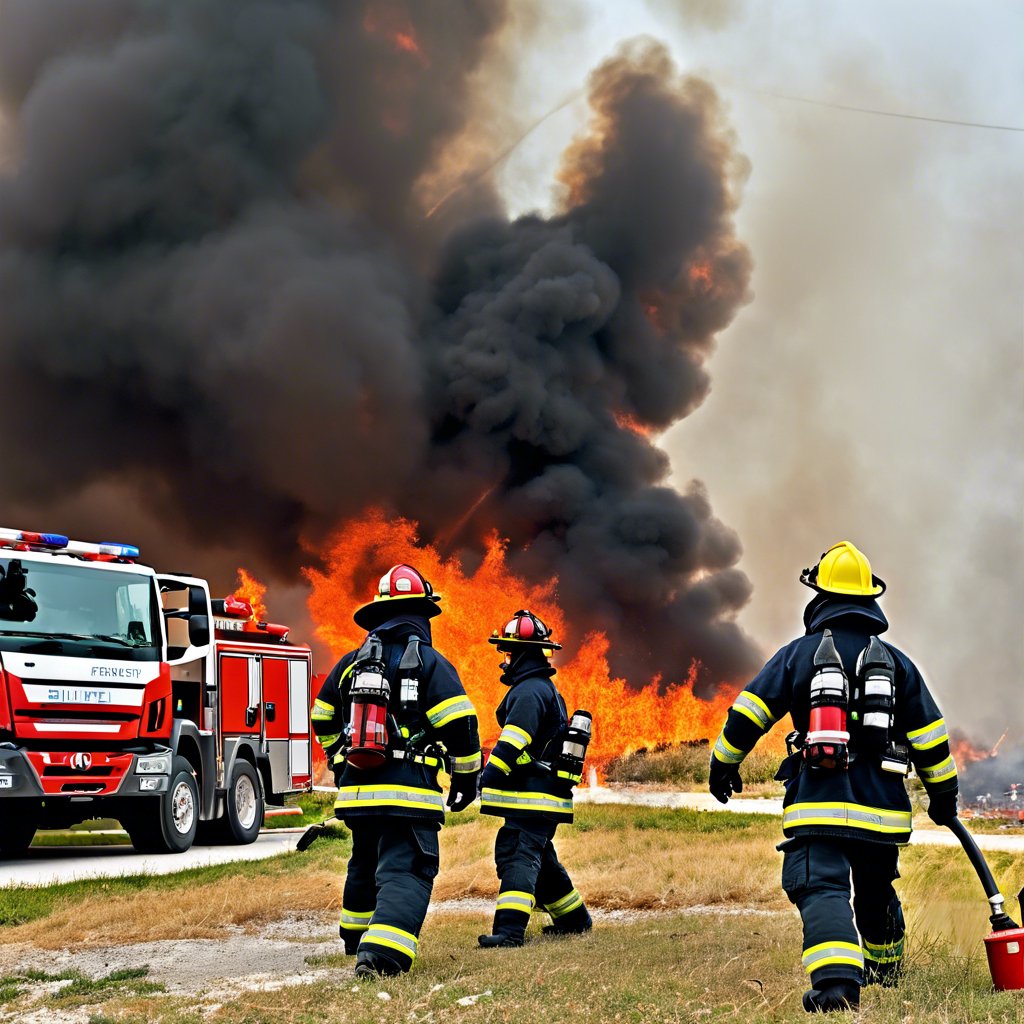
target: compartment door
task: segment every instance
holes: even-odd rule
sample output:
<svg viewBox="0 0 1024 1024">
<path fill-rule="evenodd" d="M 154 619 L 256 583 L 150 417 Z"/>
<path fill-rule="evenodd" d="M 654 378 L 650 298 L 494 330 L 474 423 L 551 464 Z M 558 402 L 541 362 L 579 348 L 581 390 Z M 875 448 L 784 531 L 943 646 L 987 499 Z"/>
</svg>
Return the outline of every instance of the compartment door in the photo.
<svg viewBox="0 0 1024 1024">
<path fill-rule="evenodd" d="M 243 654 L 224 653 L 219 655 L 220 697 L 221 701 L 220 716 L 222 734 L 226 737 L 242 735 L 259 738 L 261 725 L 260 668 L 257 657 Z M 246 710 L 251 707 L 258 709 L 253 725 L 246 725 Z"/>
<path fill-rule="evenodd" d="M 289 662 L 289 758 L 292 789 L 308 789 L 312 780 L 310 708 L 311 701 L 310 686 L 311 663 L 309 659 L 294 659 Z"/>
<path fill-rule="evenodd" d="M 270 764 L 272 788 L 276 794 L 292 790 L 289 759 L 289 668 L 293 662 L 284 658 L 264 655 L 262 659 L 263 673 L 263 709 L 265 742 Z"/>
</svg>

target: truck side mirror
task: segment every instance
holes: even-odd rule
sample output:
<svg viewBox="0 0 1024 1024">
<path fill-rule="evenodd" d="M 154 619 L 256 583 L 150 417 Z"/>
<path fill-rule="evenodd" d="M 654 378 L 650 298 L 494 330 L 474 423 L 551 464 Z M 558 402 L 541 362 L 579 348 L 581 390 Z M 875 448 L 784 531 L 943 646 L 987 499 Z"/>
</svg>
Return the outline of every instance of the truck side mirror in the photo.
<svg viewBox="0 0 1024 1024">
<path fill-rule="evenodd" d="M 188 627 L 189 643 L 193 646 L 204 646 L 210 643 L 210 624 L 209 617 L 205 615 L 191 615 L 188 620 Z"/>
</svg>

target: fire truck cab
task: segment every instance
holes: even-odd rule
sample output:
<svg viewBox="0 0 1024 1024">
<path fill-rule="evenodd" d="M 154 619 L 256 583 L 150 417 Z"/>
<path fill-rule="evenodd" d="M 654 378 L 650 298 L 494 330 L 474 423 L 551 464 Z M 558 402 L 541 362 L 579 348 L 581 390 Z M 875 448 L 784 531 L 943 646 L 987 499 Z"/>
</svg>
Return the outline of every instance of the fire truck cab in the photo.
<svg viewBox="0 0 1024 1024">
<path fill-rule="evenodd" d="M 207 581 L 186 573 L 159 573 L 137 561 L 139 551 L 130 545 L 75 542 L 62 535 L 0 529 L 0 857 L 24 852 L 38 829 L 67 827 L 94 818 L 117 818 L 139 851 L 184 852 L 197 840 L 248 843 L 257 837 L 267 804 L 283 804 L 285 795 L 311 789 L 310 699 L 311 655 L 308 647 L 288 643 L 286 627 L 256 621 L 249 603 L 232 598 L 211 600 Z"/>
</svg>

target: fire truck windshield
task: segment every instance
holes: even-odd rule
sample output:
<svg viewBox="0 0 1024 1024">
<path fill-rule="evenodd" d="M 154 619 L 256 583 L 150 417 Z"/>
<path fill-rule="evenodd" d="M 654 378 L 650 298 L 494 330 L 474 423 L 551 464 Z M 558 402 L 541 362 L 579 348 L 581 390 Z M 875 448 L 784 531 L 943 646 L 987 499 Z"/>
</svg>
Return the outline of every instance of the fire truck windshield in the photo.
<svg viewBox="0 0 1024 1024">
<path fill-rule="evenodd" d="M 102 656 L 117 660 L 160 660 L 160 636 L 156 590 L 151 576 L 103 569 L 99 566 L 78 566 L 6 557 L 0 559 L 0 650 L 58 654 L 86 657 L 102 652 Z"/>
</svg>

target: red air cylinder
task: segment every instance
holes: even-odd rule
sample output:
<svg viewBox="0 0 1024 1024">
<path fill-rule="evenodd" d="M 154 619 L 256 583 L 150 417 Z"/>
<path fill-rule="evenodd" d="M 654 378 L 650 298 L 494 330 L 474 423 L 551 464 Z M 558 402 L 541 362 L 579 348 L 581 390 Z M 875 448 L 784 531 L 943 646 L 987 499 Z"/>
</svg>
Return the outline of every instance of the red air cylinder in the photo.
<svg viewBox="0 0 1024 1024">
<path fill-rule="evenodd" d="M 1017 990 L 1024 989 L 1024 927 L 993 932 L 985 938 L 986 953 L 995 990 Z"/>
<path fill-rule="evenodd" d="M 804 757 L 811 767 L 830 769 L 845 769 L 848 764 L 848 746 L 850 738 L 847 728 L 847 712 L 849 701 L 849 688 L 842 662 L 834 645 L 831 631 L 826 629 L 814 657 L 815 671 L 810 683 L 810 702 L 809 721 L 804 746 Z"/>
<path fill-rule="evenodd" d="M 351 746 L 346 760 L 356 768 L 365 769 L 379 766 L 385 761 L 388 741 L 387 719 L 388 709 L 386 704 L 353 701 L 351 724 Z"/>
</svg>

